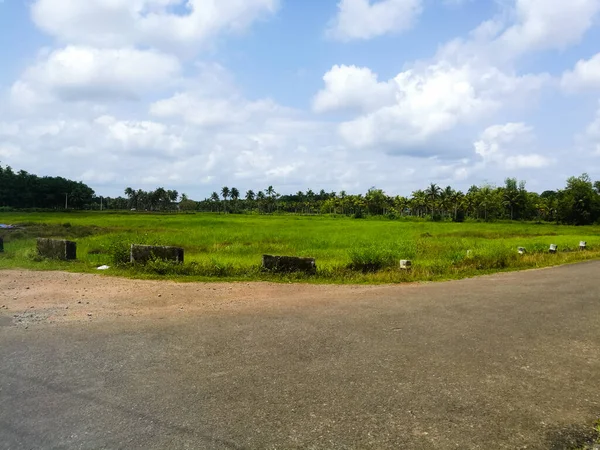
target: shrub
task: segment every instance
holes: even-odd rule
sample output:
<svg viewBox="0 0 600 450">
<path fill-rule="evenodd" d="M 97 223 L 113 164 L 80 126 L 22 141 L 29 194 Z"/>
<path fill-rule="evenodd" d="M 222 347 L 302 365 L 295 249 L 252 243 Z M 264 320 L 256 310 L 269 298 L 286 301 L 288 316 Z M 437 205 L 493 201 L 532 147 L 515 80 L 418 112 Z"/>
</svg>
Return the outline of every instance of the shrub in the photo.
<svg viewBox="0 0 600 450">
<path fill-rule="evenodd" d="M 358 270 L 364 273 L 375 272 L 387 267 L 393 266 L 395 262 L 395 258 L 393 252 L 387 249 L 372 245 L 373 246 L 353 248 L 349 252 L 349 256 L 351 261 L 349 267 L 353 270 Z"/>
</svg>

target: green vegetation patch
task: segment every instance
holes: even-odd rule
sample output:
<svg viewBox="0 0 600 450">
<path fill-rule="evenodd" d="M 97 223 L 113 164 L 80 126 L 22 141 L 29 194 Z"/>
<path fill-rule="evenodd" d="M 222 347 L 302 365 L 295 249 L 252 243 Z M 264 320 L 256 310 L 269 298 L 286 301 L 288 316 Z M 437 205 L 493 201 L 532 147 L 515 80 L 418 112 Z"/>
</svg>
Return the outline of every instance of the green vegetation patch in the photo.
<svg viewBox="0 0 600 450">
<path fill-rule="evenodd" d="M 543 267 L 592 259 L 600 257 L 600 226 L 567 226 L 518 222 L 477 223 L 429 222 L 408 219 L 384 220 L 369 218 L 361 220 L 337 216 L 318 216 L 206 214 L 174 214 L 71 212 L 67 213 L 3 213 L 0 221 L 20 226 L 17 230 L 3 231 L 5 251 L 0 257 L 0 268 L 58 269 L 80 272 L 97 272 L 96 267 L 103 265 L 112 266 L 106 273 L 121 276 L 199 280 L 259 280 L 334 283 L 392 283 L 452 279 L 499 271 Z M 173 264 L 155 261 L 142 267 L 134 267 L 129 264 L 130 244 L 177 246 L 185 249 L 185 264 Z M 279 275 L 261 272 L 260 267 L 262 254 L 316 258 L 318 272 L 314 275 L 296 274 Z M 68 262 L 43 260 L 35 255 L 36 237 L 68 239 L 77 242 L 78 261 Z M 413 270 L 400 270 L 398 262 L 403 259 L 412 260 Z M 548 254 L 550 244 L 558 245 L 558 254 Z M 587 250 L 579 252 L 579 243 L 587 240 Z M 518 255 L 517 247 L 526 247 L 526 255 Z"/>
</svg>

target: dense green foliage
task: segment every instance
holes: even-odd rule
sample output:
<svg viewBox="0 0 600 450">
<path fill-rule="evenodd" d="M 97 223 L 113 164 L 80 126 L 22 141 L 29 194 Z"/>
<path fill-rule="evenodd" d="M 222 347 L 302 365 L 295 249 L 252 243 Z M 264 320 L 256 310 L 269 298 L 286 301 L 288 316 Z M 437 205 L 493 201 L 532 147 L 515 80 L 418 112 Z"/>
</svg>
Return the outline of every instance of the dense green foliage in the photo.
<svg viewBox="0 0 600 450">
<path fill-rule="evenodd" d="M 469 219 L 484 221 L 513 220 L 543 221 L 579 225 L 598 223 L 600 219 L 600 181 L 593 183 L 587 174 L 569 178 L 564 189 L 556 191 L 546 191 L 541 194 L 527 191 L 524 183 L 512 178 L 506 179 L 503 186 L 472 186 L 464 193 L 449 186 L 443 189 L 434 183 L 425 189 L 414 191 L 410 197 L 393 196 L 373 187 L 365 194 L 352 194 L 309 190 L 291 195 L 281 195 L 271 186 L 259 191 L 248 190 L 243 197 L 237 188 L 224 186 L 219 193 L 215 192 L 202 201 L 193 201 L 183 194 L 160 187 L 153 191 L 137 190 L 129 187 L 124 190 L 126 197 L 95 197 L 93 190 L 84 184 L 57 177 L 38 177 L 23 171 L 16 173 L 9 167 L 0 167 L 0 207 L 19 209 L 30 208 L 45 208 L 58 209 L 64 207 L 66 199 L 70 209 L 97 209 L 163 211 L 190 211 L 228 213 L 248 213 L 271 214 L 276 213 L 349 215 L 358 218 L 383 215 L 392 219 L 406 216 L 460 222 Z"/>
<path fill-rule="evenodd" d="M 524 183 L 511 178 L 507 179 L 504 186 L 498 187 L 486 186 L 473 186 L 465 193 L 455 190 L 449 186 L 444 189 L 434 184 L 423 190 L 414 191 L 411 197 L 391 196 L 379 189 L 371 188 L 366 194 L 350 195 L 343 191 L 339 193 L 321 191 L 316 193 L 311 190 L 290 195 L 279 195 L 271 185 L 263 191 L 248 190 L 242 199 L 237 188 L 222 187 L 220 196 L 216 191 L 207 199 L 197 202 L 190 200 L 184 194 L 179 204 L 165 205 L 164 209 L 226 213 L 258 213 L 331 214 L 350 215 L 356 218 L 384 215 L 392 219 L 407 216 L 426 218 L 436 221 L 445 220 L 461 222 L 467 219 L 490 221 L 506 219 L 513 220 L 544 221 L 580 225 L 596 223 L 600 220 L 600 182 L 592 183 L 587 174 L 567 179 L 567 185 L 563 190 L 545 192 L 541 194 L 527 191 Z M 152 198 L 153 194 L 127 188 L 128 198 L 115 201 L 120 205 L 139 209 L 138 197 Z M 155 210 L 151 202 L 145 202 L 146 210 Z"/>
<path fill-rule="evenodd" d="M 400 218 L 392 221 L 382 217 L 371 217 L 361 220 L 340 216 L 201 214 L 171 214 L 127 212 L 71 212 L 67 213 L 1 213 L 2 221 L 21 225 L 21 229 L 4 232 L 5 253 L 0 255 L 0 268 L 19 267 L 98 272 L 95 268 L 106 263 L 112 267 L 107 274 L 147 277 L 167 277 L 195 280 L 219 279 L 236 280 L 297 280 L 340 283 L 395 282 L 457 278 L 497 271 L 540 267 L 600 257 L 600 227 L 590 226 L 580 227 L 519 222 L 476 223 L 433 222 L 415 218 Z M 260 263 L 262 254 L 316 257 L 318 270 L 316 276 L 278 276 L 261 272 Z M 181 246 L 185 249 L 185 265 L 173 265 L 157 261 L 145 267 L 137 267 L 127 264 L 131 243 Z M 78 262 L 45 261 L 35 257 L 35 237 L 61 237 L 75 240 L 78 245 Z M 400 259 L 413 260 L 413 270 L 405 271 L 398 268 Z M 559 254 L 548 254 L 549 244 L 558 244 Z M 579 252 L 580 240 L 588 241 L 588 250 Z M 516 249 L 521 246 L 527 248 L 527 255 L 519 255 Z"/>
<path fill-rule="evenodd" d="M 0 164 L 0 207 L 17 209 L 32 208 L 59 209 L 66 206 L 76 209 L 84 209 L 94 202 L 94 191 L 85 184 L 65 179 L 61 177 L 39 177 L 21 170 L 15 173 L 10 166 L 3 168 Z"/>
</svg>

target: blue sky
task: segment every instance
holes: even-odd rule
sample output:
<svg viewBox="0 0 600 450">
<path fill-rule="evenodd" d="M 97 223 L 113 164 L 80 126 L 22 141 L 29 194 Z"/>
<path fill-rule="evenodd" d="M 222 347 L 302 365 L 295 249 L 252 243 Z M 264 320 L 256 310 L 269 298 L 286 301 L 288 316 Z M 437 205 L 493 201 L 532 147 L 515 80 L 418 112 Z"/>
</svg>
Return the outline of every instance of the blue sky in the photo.
<svg viewBox="0 0 600 450">
<path fill-rule="evenodd" d="M 146 189 L 163 186 L 201 199 L 225 185 L 257 190 L 272 184 L 281 193 L 308 189 L 361 192 L 375 185 L 392 194 L 407 194 L 432 182 L 466 189 L 473 184 L 500 184 L 509 176 L 527 180 L 530 190 L 558 189 L 569 176 L 585 172 L 600 180 L 600 0 L 218 0 L 31 0 L 0 0 L 0 59 L 0 162 L 43 175 L 60 175 L 84 181 L 102 195 L 119 195 L 126 186 Z"/>
</svg>

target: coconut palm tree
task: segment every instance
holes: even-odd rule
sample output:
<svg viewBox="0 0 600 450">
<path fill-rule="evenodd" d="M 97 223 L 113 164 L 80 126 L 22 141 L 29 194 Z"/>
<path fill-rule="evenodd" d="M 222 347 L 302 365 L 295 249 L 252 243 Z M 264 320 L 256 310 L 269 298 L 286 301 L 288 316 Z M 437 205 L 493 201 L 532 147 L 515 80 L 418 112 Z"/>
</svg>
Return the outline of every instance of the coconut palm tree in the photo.
<svg viewBox="0 0 600 450">
<path fill-rule="evenodd" d="M 234 187 L 232 187 L 230 192 L 230 196 L 233 203 L 233 207 L 234 211 L 237 210 L 237 202 L 239 198 L 240 194 L 238 189 Z"/>
<path fill-rule="evenodd" d="M 437 184 L 433 183 L 431 183 L 429 187 L 425 190 L 425 194 L 428 198 L 430 205 L 431 213 L 433 218 L 435 214 L 435 209 L 436 203 L 439 197 L 440 197 L 441 189 Z"/>
<path fill-rule="evenodd" d="M 223 198 L 223 208 L 225 213 L 227 212 L 226 203 L 227 199 L 230 195 L 230 189 L 226 186 L 224 186 L 221 190 L 221 194 Z"/>
<path fill-rule="evenodd" d="M 219 205 L 220 199 L 219 195 L 217 192 L 213 192 L 211 195 L 210 199 L 217 207 L 218 212 L 220 213 L 220 209 L 218 205 Z"/>
</svg>

